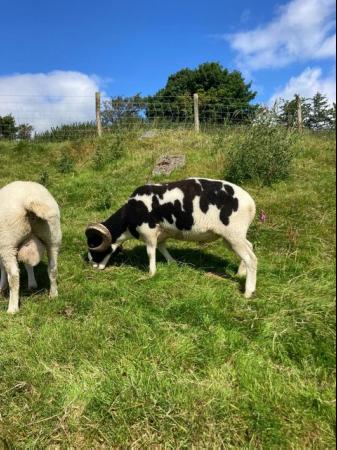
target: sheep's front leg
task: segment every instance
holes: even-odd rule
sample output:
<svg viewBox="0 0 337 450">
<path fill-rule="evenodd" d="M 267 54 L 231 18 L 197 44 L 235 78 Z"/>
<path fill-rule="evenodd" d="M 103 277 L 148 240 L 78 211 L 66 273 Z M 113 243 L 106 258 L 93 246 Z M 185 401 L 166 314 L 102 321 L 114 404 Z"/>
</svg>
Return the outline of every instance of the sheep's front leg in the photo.
<svg viewBox="0 0 337 450">
<path fill-rule="evenodd" d="M 26 272 L 27 270 L 28 280 L 28 289 L 31 290 L 35 289 L 37 288 L 37 284 L 34 272 L 34 268 L 32 266 L 25 264 Z"/>
<path fill-rule="evenodd" d="M 0 266 L 1 270 L 0 283 L 0 294 L 5 291 L 8 287 L 8 283 L 7 274 L 5 269 L 1 264 Z"/>
<path fill-rule="evenodd" d="M 155 240 L 151 240 L 153 241 L 147 242 L 147 252 L 149 259 L 149 269 L 150 277 L 154 277 L 156 273 L 156 251 L 157 243 Z"/>
<path fill-rule="evenodd" d="M 57 278 L 58 268 L 57 264 L 58 256 L 58 251 L 59 251 L 58 247 L 51 247 L 47 249 L 48 257 L 48 273 L 50 281 L 50 294 L 49 294 L 51 298 L 54 298 L 58 296 Z"/>
</svg>

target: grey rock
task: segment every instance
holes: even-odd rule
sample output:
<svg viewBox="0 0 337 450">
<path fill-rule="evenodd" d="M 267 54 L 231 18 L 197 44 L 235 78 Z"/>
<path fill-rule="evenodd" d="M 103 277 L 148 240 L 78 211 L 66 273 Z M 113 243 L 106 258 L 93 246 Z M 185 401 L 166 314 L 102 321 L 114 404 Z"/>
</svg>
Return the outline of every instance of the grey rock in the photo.
<svg viewBox="0 0 337 450">
<path fill-rule="evenodd" d="M 176 155 L 172 156 L 164 156 L 158 159 L 156 163 L 153 171 L 153 175 L 156 176 L 161 175 L 165 175 L 167 176 L 171 174 L 176 169 L 185 167 L 186 163 L 186 159 L 185 155 Z"/>
</svg>

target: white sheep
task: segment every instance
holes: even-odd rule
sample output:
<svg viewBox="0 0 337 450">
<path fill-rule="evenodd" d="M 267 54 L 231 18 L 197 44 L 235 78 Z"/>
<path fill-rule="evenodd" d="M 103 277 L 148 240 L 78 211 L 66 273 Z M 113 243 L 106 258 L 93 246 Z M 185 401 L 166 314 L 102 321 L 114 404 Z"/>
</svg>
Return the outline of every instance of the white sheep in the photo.
<svg viewBox="0 0 337 450">
<path fill-rule="evenodd" d="M 36 287 L 36 283 L 33 268 L 40 261 L 46 249 L 48 257 L 48 271 L 50 282 L 50 296 L 55 298 L 58 294 L 57 285 L 57 260 L 62 238 L 60 222 L 60 210 L 55 200 L 45 187 L 37 183 L 16 181 L 0 189 L 0 258 L 1 274 L 0 293 L 7 287 L 7 276 L 10 290 L 8 313 L 15 314 L 19 309 L 19 272 L 18 261 L 24 262 L 28 273 L 28 284 L 30 288 Z"/>
</svg>

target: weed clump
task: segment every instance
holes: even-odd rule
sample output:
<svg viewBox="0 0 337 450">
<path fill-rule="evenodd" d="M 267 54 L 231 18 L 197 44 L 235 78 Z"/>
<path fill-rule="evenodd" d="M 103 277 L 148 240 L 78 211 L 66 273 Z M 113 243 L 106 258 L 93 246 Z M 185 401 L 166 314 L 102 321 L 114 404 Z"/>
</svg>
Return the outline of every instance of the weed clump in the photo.
<svg viewBox="0 0 337 450">
<path fill-rule="evenodd" d="M 238 135 L 238 139 L 234 144 L 229 156 L 230 157 L 229 164 L 226 175 L 228 180 L 238 183 L 249 180 L 253 180 L 265 185 L 270 185 L 275 182 L 285 179 L 289 176 L 291 169 L 291 165 L 294 155 L 295 133 L 280 126 L 267 124 L 256 124 L 246 130 L 244 134 Z"/>
<path fill-rule="evenodd" d="M 112 198 L 112 193 L 109 187 L 105 186 L 104 188 L 103 186 L 99 194 L 98 198 L 95 198 L 94 203 L 94 208 L 98 211 L 103 211 L 110 210 L 112 206 L 113 196 Z"/>
<path fill-rule="evenodd" d="M 31 145 L 29 141 L 23 140 L 21 140 L 17 142 L 15 149 L 17 151 L 22 152 L 30 150 Z"/>
<path fill-rule="evenodd" d="M 43 170 L 39 175 L 38 182 L 39 183 L 46 187 L 49 186 L 50 182 L 50 178 L 49 174 L 47 170 Z"/>
<path fill-rule="evenodd" d="M 69 154 L 67 151 L 63 151 L 58 161 L 57 162 L 57 170 L 59 173 L 66 174 L 73 172 L 74 170 L 75 163 L 73 159 Z"/>
<path fill-rule="evenodd" d="M 98 141 L 96 150 L 93 156 L 92 161 L 94 170 L 101 170 L 108 164 L 114 164 L 123 156 L 124 152 L 124 140 L 120 134 L 111 134 L 101 137 Z"/>
</svg>

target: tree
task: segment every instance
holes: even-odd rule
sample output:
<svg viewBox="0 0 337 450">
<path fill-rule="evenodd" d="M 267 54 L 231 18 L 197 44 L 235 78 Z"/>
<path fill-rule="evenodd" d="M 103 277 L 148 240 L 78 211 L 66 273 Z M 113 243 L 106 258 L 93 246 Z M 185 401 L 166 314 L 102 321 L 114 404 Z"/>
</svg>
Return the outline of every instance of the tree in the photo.
<svg viewBox="0 0 337 450">
<path fill-rule="evenodd" d="M 278 117 L 281 124 L 285 124 L 288 128 L 292 128 L 297 125 L 298 117 L 298 105 L 297 98 L 296 94 L 292 100 L 281 100 Z M 304 126 L 308 126 L 309 116 L 310 116 L 311 106 L 307 99 L 301 96 L 302 114 L 302 121 Z"/>
<path fill-rule="evenodd" d="M 220 64 L 214 63 L 206 63 L 193 70 L 187 68 L 183 69 L 169 77 L 166 86 L 153 96 L 148 98 L 147 117 L 151 119 L 160 118 L 181 122 L 182 121 L 190 121 L 193 117 L 193 94 L 198 92 L 200 101 L 200 109 L 199 114 L 201 122 L 212 121 L 218 123 L 222 123 L 227 120 L 233 122 L 237 121 L 241 122 L 247 120 L 256 108 L 249 103 L 256 97 L 256 92 L 251 90 L 251 83 L 246 83 L 241 73 L 237 71 L 230 72 Z"/>
<path fill-rule="evenodd" d="M 335 128 L 336 119 L 335 118 L 335 104 L 331 106 L 326 96 L 318 92 L 317 92 L 313 99 L 309 99 L 301 98 L 302 110 L 302 119 L 304 127 L 314 130 L 331 129 Z M 297 122 L 298 106 L 296 96 L 291 100 L 282 100 L 281 105 L 280 103 L 278 118 L 280 123 L 287 125 L 288 128 L 296 126 Z"/>
<path fill-rule="evenodd" d="M 33 129 L 34 131 L 33 126 L 32 126 L 28 124 L 20 124 L 17 128 L 17 138 L 21 140 L 30 140 L 32 137 Z"/>
<path fill-rule="evenodd" d="M 331 107 L 331 112 L 332 126 L 333 130 L 336 130 L 336 104 L 334 101 L 332 108 Z"/>
<path fill-rule="evenodd" d="M 316 130 L 328 129 L 333 127 L 333 110 L 329 104 L 327 97 L 321 93 L 317 92 L 317 93 L 313 98 L 312 102 L 312 106 L 309 117 L 308 124 L 309 128 Z"/>
<path fill-rule="evenodd" d="M 16 135 L 17 131 L 17 127 L 16 126 L 14 117 L 12 115 L 9 115 L 0 117 L 0 139 L 14 139 Z"/>
<path fill-rule="evenodd" d="M 103 102 L 103 107 L 101 113 L 101 117 L 103 126 L 110 126 L 124 122 L 132 120 L 141 120 L 145 115 L 145 103 L 140 94 L 136 94 L 135 96 L 131 97 L 115 97 L 111 99 L 107 100 Z"/>
</svg>

